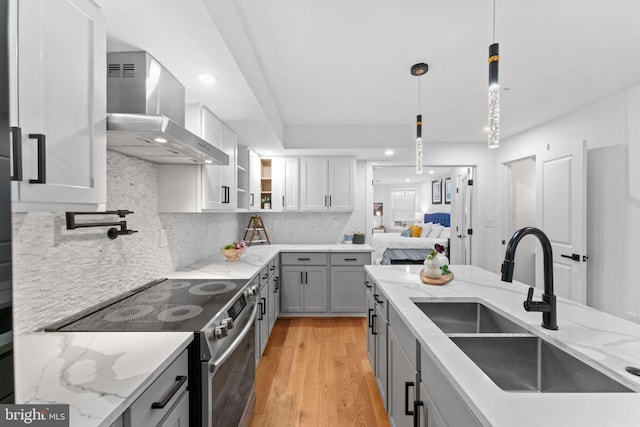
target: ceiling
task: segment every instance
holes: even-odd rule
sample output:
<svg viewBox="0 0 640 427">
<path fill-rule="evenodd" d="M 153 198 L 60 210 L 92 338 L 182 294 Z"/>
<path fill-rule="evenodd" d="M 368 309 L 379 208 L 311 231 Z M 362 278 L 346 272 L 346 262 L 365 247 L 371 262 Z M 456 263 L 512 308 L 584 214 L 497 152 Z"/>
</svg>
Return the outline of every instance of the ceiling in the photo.
<svg viewBox="0 0 640 427">
<path fill-rule="evenodd" d="M 417 62 L 427 62 L 431 70 L 420 79 L 424 142 L 476 142 L 486 144 L 488 45 L 493 41 L 492 27 L 493 0 L 405 0 L 393 3 L 387 0 L 181 0 L 97 0 L 107 17 L 108 50 L 146 49 L 176 75 L 187 88 L 187 100 L 205 103 L 238 134 L 241 142 L 264 154 L 354 154 L 362 158 L 411 163 L 418 109 L 418 78 L 410 75 L 410 66 Z M 636 0 L 612 0 L 606 1 L 562 0 L 514 1 L 496 0 L 495 40 L 500 43 L 501 138 L 505 138 L 640 83 L 640 3 Z M 204 87 L 194 76 L 201 71 L 208 71 L 220 78 L 216 86 Z M 384 157 L 385 148 L 394 148 L 394 161 Z"/>
<path fill-rule="evenodd" d="M 425 166 L 423 174 L 416 175 L 415 170 L 415 166 L 407 166 L 386 165 L 382 166 L 373 166 L 373 180 L 374 184 L 395 184 L 410 185 L 442 178 L 454 176 L 451 167 L 435 167 Z"/>
</svg>

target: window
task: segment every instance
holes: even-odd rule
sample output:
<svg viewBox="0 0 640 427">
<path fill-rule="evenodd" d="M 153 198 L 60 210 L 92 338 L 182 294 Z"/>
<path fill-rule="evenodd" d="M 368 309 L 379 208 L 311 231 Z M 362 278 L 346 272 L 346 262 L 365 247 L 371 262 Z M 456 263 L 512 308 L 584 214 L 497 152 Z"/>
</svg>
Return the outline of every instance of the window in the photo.
<svg viewBox="0 0 640 427">
<path fill-rule="evenodd" d="M 392 205 L 392 220 L 394 225 L 405 226 L 414 222 L 414 220 L 416 209 L 416 189 L 399 189 L 391 191 Z"/>
</svg>

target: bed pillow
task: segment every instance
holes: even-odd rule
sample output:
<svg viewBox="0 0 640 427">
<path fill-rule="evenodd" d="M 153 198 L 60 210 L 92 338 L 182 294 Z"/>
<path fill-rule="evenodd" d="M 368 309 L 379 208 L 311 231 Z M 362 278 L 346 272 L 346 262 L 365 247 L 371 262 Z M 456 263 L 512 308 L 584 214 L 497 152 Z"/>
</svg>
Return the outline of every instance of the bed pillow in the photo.
<svg viewBox="0 0 640 427">
<path fill-rule="evenodd" d="M 401 232 L 401 236 L 404 237 L 410 237 L 411 235 L 411 229 L 407 228 Z"/>
<path fill-rule="evenodd" d="M 439 238 L 443 239 L 447 239 L 451 237 L 450 236 L 451 231 L 450 227 L 445 227 L 441 232 L 441 233 L 439 236 Z"/>
<path fill-rule="evenodd" d="M 429 233 L 427 237 L 435 238 L 439 237 L 444 227 L 442 225 L 438 224 L 434 224 L 434 225 Z"/>
<path fill-rule="evenodd" d="M 429 222 L 427 223 L 422 224 L 422 231 L 420 237 L 427 237 L 428 234 L 431 230 L 433 226 L 433 222 Z"/>
<path fill-rule="evenodd" d="M 411 230 L 410 236 L 413 237 L 421 237 L 422 227 L 417 225 L 413 225 L 408 228 Z"/>
</svg>

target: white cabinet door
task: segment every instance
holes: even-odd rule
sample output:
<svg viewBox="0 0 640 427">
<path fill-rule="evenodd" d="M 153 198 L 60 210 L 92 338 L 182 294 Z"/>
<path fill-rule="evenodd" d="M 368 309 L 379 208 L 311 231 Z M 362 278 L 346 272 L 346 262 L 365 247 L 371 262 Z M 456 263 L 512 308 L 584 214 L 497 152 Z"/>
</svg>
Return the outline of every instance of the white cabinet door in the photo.
<svg viewBox="0 0 640 427">
<path fill-rule="evenodd" d="M 260 210 L 261 192 L 261 160 L 257 153 L 250 149 L 249 158 L 249 190 L 248 207 L 250 211 L 256 210 Z"/>
<path fill-rule="evenodd" d="M 214 165 L 202 165 L 202 209 L 221 209 L 226 196 L 227 195 L 222 183 L 223 177 L 222 166 Z M 196 132 L 202 138 L 216 147 L 222 149 L 222 145 L 223 123 L 209 110 L 203 106 L 198 107 L 199 126 Z"/>
<path fill-rule="evenodd" d="M 298 194 L 298 179 L 299 175 L 298 170 L 298 158 L 274 158 L 272 161 L 271 180 L 272 190 L 271 211 L 294 211 L 299 209 Z"/>
<path fill-rule="evenodd" d="M 13 22 L 18 33 L 12 34 L 11 81 L 15 86 L 11 90 L 17 101 L 13 100 L 12 125 L 21 128 L 22 165 L 23 169 L 22 180 L 14 182 L 13 193 L 14 201 L 26 204 L 14 204 L 14 209 L 37 209 L 37 203 L 76 204 L 91 204 L 106 203 L 106 34 L 104 18 L 94 3 L 88 0 L 29 0 L 12 3 Z M 38 138 L 44 141 L 40 154 Z M 40 161 L 45 168 L 37 167 Z"/>
<path fill-rule="evenodd" d="M 300 176 L 301 186 L 302 210 L 326 210 L 328 207 L 328 199 L 329 195 L 327 190 L 328 178 L 328 158 L 301 158 L 301 178 Z"/>
<path fill-rule="evenodd" d="M 355 169 L 355 160 L 350 158 L 330 158 L 328 164 L 328 187 L 329 201 L 328 205 L 330 210 L 353 210 L 354 201 Z"/>
</svg>

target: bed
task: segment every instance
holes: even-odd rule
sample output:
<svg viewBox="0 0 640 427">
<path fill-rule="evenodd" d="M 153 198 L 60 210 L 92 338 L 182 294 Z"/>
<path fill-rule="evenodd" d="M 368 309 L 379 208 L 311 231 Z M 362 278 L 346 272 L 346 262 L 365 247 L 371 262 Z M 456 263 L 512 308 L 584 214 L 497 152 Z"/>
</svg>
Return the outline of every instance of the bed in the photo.
<svg viewBox="0 0 640 427">
<path fill-rule="evenodd" d="M 434 248 L 435 244 L 439 244 L 445 247 L 447 255 L 449 251 L 450 219 L 450 213 L 435 213 L 424 215 L 424 224 L 432 223 L 434 225 L 439 225 L 443 227 L 441 234 L 444 237 L 406 237 L 401 235 L 401 233 L 373 233 L 374 260 L 374 264 L 381 264 L 385 265 L 397 263 L 421 263 L 431 252 Z"/>
</svg>

